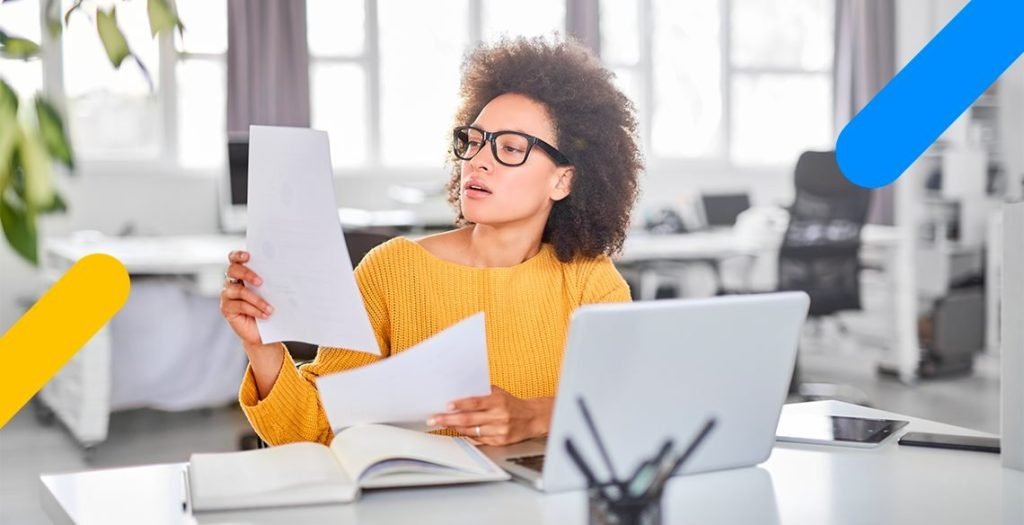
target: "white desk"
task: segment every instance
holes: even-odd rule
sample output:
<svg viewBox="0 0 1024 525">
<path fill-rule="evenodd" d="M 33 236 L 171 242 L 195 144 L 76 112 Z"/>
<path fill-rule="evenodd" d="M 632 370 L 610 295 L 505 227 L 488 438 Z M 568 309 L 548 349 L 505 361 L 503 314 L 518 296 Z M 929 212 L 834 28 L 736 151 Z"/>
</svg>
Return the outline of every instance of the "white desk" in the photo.
<svg viewBox="0 0 1024 525">
<path fill-rule="evenodd" d="M 114 366 L 124 364 L 125 377 L 132 378 L 132 384 L 147 381 L 147 374 L 133 374 L 128 368 L 137 363 L 148 373 L 163 378 L 179 388 L 167 388 L 174 393 L 157 400 L 158 407 L 177 410 L 215 405 L 228 401 L 245 366 L 245 358 L 230 330 L 210 304 L 220 291 L 229 251 L 244 248 L 244 237 L 237 236 L 110 237 L 97 235 L 80 235 L 68 238 L 47 238 L 42 247 L 42 271 L 53 282 L 79 259 L 93 253 L 107 253 L 121 261 L 132 278 L 144 276 L 167 276 L 176 278 L 174 286 L 163 285 L 163 296 L 159 284 L 133 282 L 133 291 L 125 308 L 112 322 L 130 318 L 146 320 L 162 316 L 160 328 L 168 331 L 180 325 L 194 330 L 174 331 L 179 338 L 194 337 L 183 342 L 137 329 L 128 337 L 126 359 L 114 363 L 111 330 L 105 325 L 41 391 L 40 398 L 65 424 L 88 454 L 92 447 L 106 439 L 110 411 L 123 399 L 128 406 L 155 406 L 146 400 L 134 400 L 129 390 L 111 390 L 126 383 L 114 384 Z M 152 397 L 165 393 L 154 383 L 145 386 Z M 205 366 L 225 371 L 221 378 L 204 372 Z M 163 367 L 173 373 L 153 374 L 154 367 Z M 189 292 L 186 297 L 179 287 L 182 283 Z M 180 355 L 186 352 L 201 358 L 195 359 Z M 189 393 L 177 395 L 183 386 Z"/>
<path fill-rule="evenodd" d="M 655 299 L 658 281 L 657 271 L 666 264 L 708 264 L 720 281 L 719 262 L 736 257 L 748 257 L 748 274 L 754 258 L 761 256 L 776 256 L 785 230 L 771 231 L 755 237 L 739 235 L 730 229 L 716 231 L 660 235 L 632 231 L 624 243 L 622 253 L 615 261 L 640 271 L 639 296 L 642 300 Z M 917 325 L 916 294 L 907 302 L 899 295 L 905 293 L 914 294 L 913 289 L 902 289 L 896 281 L 900 248 L 903 240 L 899 229 L 889 226 L 865 225 L 861 234 L 861 261 L 867 265 L 883 268 L 887 283 L 893 294 L 894 305 L 892 318 L 895 336 L 892 341 L 911 341 L 907 344 L 895 343 L 891 358 L 885 361 L 893 368 L 898 369 L 900 378 L 909 385 L 916 379 L 916 367 L 920 350 L 916 342 Z"/>
<path fill-rule="evenodd" d="M 897 446 L 895 436 L 875 450 L 809 445 L 777 444 L 770 459 L 759 467 L 682 477 L 672 480 L 664 501 L 665 523 L 736 524 L 836 524 L 1019 525 L 1024 522 L 1024 472 L 1002 468 L 996 454 Z M 182 464 L 165 464 L 79 473 L 40 476 L 43 509 L 55 523 L 151 523 L 155 524 L 232 523 L 435 523 L 439 524 L 482 523 L 504 524 L 539 523 L 561 524 L 586 522 L 585 496 L 579 492 L 546 496 L 515 482 L 439 488 L 368 491 L 356 504 L 193 515 L 183 509 Z M 818 402 L 786 406 L 786 412 L 904 418 L 912 422 L 905 430 L 985 435 L 953 426 L 837 402 Z"/>
<path fill-rule="evenodd" d="M 736 257 L 752 258 L 777 254 L 785 231 L 774 231 L 756 238 L 737 234 L 731 229 L 711 231 L 677 234 L 651 234 L 644 232 L 631 232 L 625 240 L 622 252 L 616 259 L 617 263 L 638 267 L 642 271 L 647 268 L 656 268 L 663 263 L 707 263 L 718 273 L 718 265 L 721 261 Z M 900 242 L 899 231 L 892 227 L 866 224 L 862 231 L 862 259 L 890 269 L 894 265 L 890 260 Z M 640 297 L 645 300 L 654 299 L 653 283 L 642 278 Z"/>
<path fill-rule="evenodd" d="M 55 272 L 58 278 L 68 268 L 84 256 L 98 252 L 112 255 L 124 264 L 130 275 L 180 275 L 194 278 L 199 292 L 205 295 L 218 295 L 223 283 L 223 273 L 227 265 L 227 254 L 231 251 L 245 248 L 244 236 L 205 235 L 201 236 L 183 236 L 149 237 L 145 236 L 111 237 L 47 238 L 43 245 L 42 256 L 43 268 Z"/>
<path fill-rule="evenodd" d="M 627 263 L 657 260 L 699 260 L 722 259 L 742 255 L 755 255 L 766 250 L 777 250 L 781 244 L 783 231 L 774 232 L 769 236 L 755 239 L 742 237 L 729 229 L 701 232 L 674 234 L 651 234 L 643 232 L 630 232 L 625 241 L 622 253 L 617 261 Z M 861 241 L 865 248 L 887 248 L 897 245 L 901 239 L 899 232 L 895 227 L 876 225 L 865 225 L 862 230 Z"/>
</svg>

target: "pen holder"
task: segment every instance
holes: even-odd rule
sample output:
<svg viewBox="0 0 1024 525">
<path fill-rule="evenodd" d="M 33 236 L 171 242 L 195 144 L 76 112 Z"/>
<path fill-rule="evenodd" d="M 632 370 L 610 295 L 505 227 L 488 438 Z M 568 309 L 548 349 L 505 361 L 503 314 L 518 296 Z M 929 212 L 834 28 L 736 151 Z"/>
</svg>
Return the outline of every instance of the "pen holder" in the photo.
<svg viewBox="0 0 1024 525">
<path fill-rule="evenodd" d="M 599 486 L 588 489 L 589 525 L 660 525 L 662 521 L 661 494 L 648 498 L 633 498 L 629 497 L 609 498 Z"/>
</svg>

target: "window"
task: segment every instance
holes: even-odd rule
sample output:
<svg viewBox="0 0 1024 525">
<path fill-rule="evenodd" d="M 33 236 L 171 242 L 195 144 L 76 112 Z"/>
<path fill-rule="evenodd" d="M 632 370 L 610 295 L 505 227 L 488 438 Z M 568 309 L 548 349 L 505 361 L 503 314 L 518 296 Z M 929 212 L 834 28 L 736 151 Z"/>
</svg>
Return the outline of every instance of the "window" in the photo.
<svg viewBox="0 0 1024 525">
<path fill-rule="evenodd" d="M 600 3 L 602 58 L 615 73 L 620 87 L 637 105 L 645 149 L 651 166 L 695 162 L 740 165 L 790 164 L 803 149 L 830 147 L 833 136 L 831 78 L 833 2 L 818 0 L 703 0 L 695 3 L 666 0 L 593 0 Z M 565 31 L 565 2 L 545 0 L 449 0 L 442 9 L 431 3 L 369 0 L 307 0 L 312 126 L 330 132 L 333 164 L 339 169 L 385 168 L 403 170 L 440 166 L 445 161 L 450 120 L 456 105 L 460 65 L 465 53 L 478 43 L 507 35 L 540 35 Z M 226 0 L 176 0 L 186 27 L 184 37 L 151 38 L 144 2 L 99 2 L 117 6 L 119 22 L 131 47 L 147 67 L 153 87 L 130 60 L 117 71 L 110 66 L 95 31 L 94 13 L 74 13 L 65 32 L 56 75 L 47 64 L 46 86 L 53 96 L 67 95 L 68 125 L 81 160 L 131 160 L 166 163 L 192 169 L 219 168 L 224 162 L 227 24 Z M 0 3 L 0 13 L 9 32 L 38 40 L 41 35 L 40 0 Z M 3 78 L 26 97 L 44 85 L 41 61 L 0 60 Z M 62 0 L 62 10 L 71 6 L 74 0 Z"/>
<path fill-rule="evenodd" d="M 603 60 L 616 72 L 621 89 L 637 103 L 645 144 L 651 164 L 703 161 L 741 165 L 774 165 L 792 163 L 802 150 L 829 147 L 833 136 L 831 74 L 833 42 L 833 3 L 819 0 L 710 0 L 699 2 L 675 2 L 671 0 L 600 0 Z"/>
<path fill-rule="evenodd" d="M 176 0 L 180 18 L 186 21 L 184 34 L 155 38 L 151 35 L 145 2 L 88 2 L 72 14 L 62 34 L 59 61 L 54 63 L 56 84 L 48 87 L 53 96 L 66 96 L 68 127 L 80 162 L 126 161 L 146 165 L 157 163 L 193 169 L 217 168 L 223 165 L 225 153 L 225 55 L 227 44 L 227 0 Z M 108 9 L 116 6 L 118 23 L 132 52 L 140 58 L 146 72 L 130 57 L 117 70 L 110 64 L 96 31 L 96 8 Z M 10 6 L 35 5 L 39 2 L 24 0 L 2 4 L 5 10 Z M 62 0 L 62 14 L 74 4 L 74 0 Z M 36 38 L 41 24 L 37 13 L 34 26 Z"/>
<path fill-rule="evenodd" d="M 307 35 L 310 58 L 310 106 L 312 127 L 327 131 L 330 139 L 332 162 L 337 167 L 352 167 L 364 164 L 368 156 L 370 119 L 367 70 L 369 66 L 369 54 L 367 48 L 367 14 L 365 0 L 307 0 Z"/>
<path fill-rule="evenodd" d="M 343 170 L 368 166 L 401 169 L 441 167 L 445 161 L 451 122 L 458 100 L 459 68 L 465 53 L 478 43 L 507 35 L 534 36 L 564 30 L 564 3 L 545 0 L 526 0 L 514 3 L 497 0 L 451 0 L 441 9 L 429 2 L 378 2 L 374 0 L 307 0 L 307 27 L 310 56 L 311 113 L 312 126 L 329 132 L 334 166 Z"/>
<path fill-rule="evenodd" d="M 224 165 L 226 152 L 226 89 L 227 13 L 227 0 L 177 0 L 178 13 L 185 26 L 184 34 L 174 36 L 176 53 L 175 80 L 176 105 L 175 118 L 177 157 L 179 165 L 186 168 L 216 168 Z"/>
<path fill-rule="evenodd" d="M 381 162 L 386 165 L 405 167 L 443 165 L 451 118 L 457 103 L 459 66 L 463 53 L 469 45 L 468 22 L 468 1 L 450 2 L 441 10 L 432 2 L 401 3 L 384 1 L 378 3 L 380 10 L 380 32 L 379 37 Z M 416 46 L 410 47 L 408 42 L 416 42 Z"/>
<path fill-rule="evenodd" d="M 160 85 L 159 44 L 150 34 L 146 6 L 143 2 L 117 2 L 116 7 L 117 20 L 131 49 L 145 65 L 152 81 L 151 87 L 137 64 L 128 58 L 118 70 L 111 65 L 96 31 L 96 4 L 87 3 L 71 15 L 62 35 L 63 92 L 66 96 L 67 119 L 72 142 L 75 146 L 77 155 L 85 159 L 112 160 L 155 160 L 163 155 L 164 134 L 162 114 L 162 102 L 158 94 Z M 74 0 L 63 0 L 62 13 L 73 6 Z"/>
<path fill-rule="evenodd" d="M 481 3 L 481 18 L 479 22 L 471 21 L 471 26 L 478 24 L 482 27 L 481 40 L 491 41 L 505 35 L 533 37 L 547 35 L 554 31 L 565 32 L 565 2 L 548 0 L 520 0 L 513 2 L 497 0 L 486 0 Z"/>
</svg>

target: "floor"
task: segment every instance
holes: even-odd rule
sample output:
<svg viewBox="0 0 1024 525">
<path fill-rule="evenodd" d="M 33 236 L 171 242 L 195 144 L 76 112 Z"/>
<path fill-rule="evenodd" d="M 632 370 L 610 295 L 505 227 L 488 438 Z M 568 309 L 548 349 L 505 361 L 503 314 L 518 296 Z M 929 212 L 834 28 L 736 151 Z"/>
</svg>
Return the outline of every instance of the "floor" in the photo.
<svg viewBox="0 0 1024 525">
<path fill-rule="evenodd" d="M 200 451 L 227 451 L 237 449 L 239 436 L 248 430 L 247 421 L 236 406 L 200 411 L 170 413 L 148 410 L 125 411 L 113 415 L 110 424 L 110 439 L 95 449 L 89 463 L 83 460 L 82 451 L 59 424 L 44 425 L 37 418 L 33 406 L 27 406 L 0 431 L 0 524 L 39 524 L 49 523 L 39 504 L 39 474 L 152 463 L 187 461 L 190 453 Z M 982 358 L 974 374 L 960 378 L 929 381 L 910 386 L 875 375 L 873 350 L 853 348 L 838 352 L 802 351 L 800 359 L 805 381 L 824 381 L 851 386 L 867 395 L 869 404 L 878 408 L 995 433 L 998 433 L 999 409 L 998 367 L 991 358 Z"/>
</svg>

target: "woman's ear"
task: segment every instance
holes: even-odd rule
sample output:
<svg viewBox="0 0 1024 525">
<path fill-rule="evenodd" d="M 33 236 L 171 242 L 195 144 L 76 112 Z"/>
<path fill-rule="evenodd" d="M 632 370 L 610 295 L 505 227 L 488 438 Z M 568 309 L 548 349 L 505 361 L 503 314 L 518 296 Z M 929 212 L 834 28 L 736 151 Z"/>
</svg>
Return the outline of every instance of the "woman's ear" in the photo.
<svg viewBox="0 0 1024 525">
<path fill-rule="evenodd" d="M 564 170 L 558 177 L 556 184 L 551 195 L 552 200 L 559 201 L 565 198 L 571 193 L 572 181 L 575 173 L 574 168 L 570 167 Z"/>
</svg>

